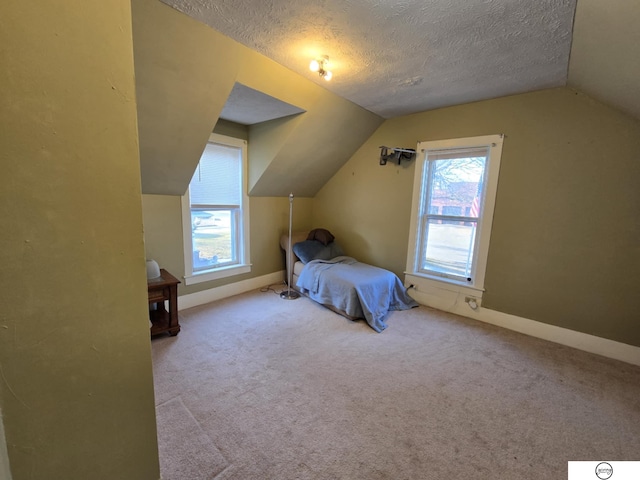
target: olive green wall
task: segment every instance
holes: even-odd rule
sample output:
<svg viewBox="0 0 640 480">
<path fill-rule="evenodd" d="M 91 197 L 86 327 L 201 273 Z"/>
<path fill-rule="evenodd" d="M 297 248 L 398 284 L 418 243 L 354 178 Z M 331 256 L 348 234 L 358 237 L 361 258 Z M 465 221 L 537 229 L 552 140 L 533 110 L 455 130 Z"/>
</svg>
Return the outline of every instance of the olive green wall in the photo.
<svg viewBox="0 0 640 480">
<path fill-rule="evenodd" d="M 245 140 L 249 140 L 249 126 L 243 125 L 230 121 L 219 118 L 213 130 L 216 133 Z"/>
<path fill-rule="evenodd" d="M 252 272 L 223 279 L 186 286 L 183 282 L 177 289 L 180 296 L 284 270 L 284 256 L 279 246 L 280 236 L 288 231 L 289 219 L 289 198 L 271 197 L 250 197 L 250 240 Z M 143 195 L 143 208 L 145 245 L 147 258 L 152 258 L 181 280 L 185 273 L 182 230 L 181 197 L 162 195 Z M 294 229 L 310 229 L 312 199 L 297 197 L 294 201 L 294 212 L 293 221 Z"/>
<path fill-rule="evenodd" d="M 8 456 L 4 428 L 1 409 L 0 411 L 0 478 L 4 480 L 10 480 L 11 478 L 10 466 Z"/>
<path fill-rule="evenodd" d="M 330 92 L 310 79 L 296 73 L 157 0 L 132 0 L 134 45 L 142 178 L 142 189 L 145 194 L 184 195 L 208 138 L 236 82 L 304 110 L 295 120 L 278 124 L 279 135 L 270 137 L 264 144 L 255 134 L 250 145 L 254 162 L 250 167 L 250 194 L 257 196 L 285 197 L 293 189 L 302 197 L 312 197 L 382 122 L 382 118 Z"/>
<path fill-rule="evenodd" d="M 640 346 L 640 332 L 636 302 L 638 283 L 634 275 L 640 268 L 640 189 L 637 182 L 640 177 L 640 122 L 572 90 L 560 88 L 431 111 L 386 121 L 314 198 L 312 223 L 327 226 L 341 239 L 347 253 L 402 274 L 405 268 L 408 241 L 414 164 L 378 166 L 380 145 L 414 148 L 419 141 L 504 133 L 505 138 L 485 284 L 483 307 L 634 345 Z"/>
<path fill-rule="evenodd" d="M 159 474 L 145 276 L 130 7 L 129 1 L 91 2 L 70 0 L 63 2 L 3 2 L 0 11 L 0 83 L 1 181 L 0 186 L 0 262 L 2 269 L 0 276 L 0 402 L 13 480 L 89 479 L 158 480 Z"/>
<path fill-rule="evenodd" d="M 284 256 L 279 245 L 280 236 L 288 231 L 289 219 L 289 197 L 250 197 L 250 241 L 252 272 L 223 279 L 186 286 L 183 282 L 177 289 L 180 296 L 284 270 Z M 143 195 L 143 211 L 145 246 L 147 258 L 152 258 L 181 280 L 185 273 L 182 222 L 181 197 L 165 195 Z M 295 198 L 293 222 L 294 229 L 310 229 L 312 198 Z M 219 120 L 213 132 L 247 140 L 250 140 L 250 128 L 229 121 Z M 250 148 L 248 162 L 252 161 Z"/>
<path fill-rule="evenodd" d="M 204 25 L 195 21 L 157 0 L 132 0 L 135 71 L 142 181 L 142 192 L 150 194 L 180 195 L 184 194 L 211 132 L 235 82 L 235 73 L 243 46 L 228 39 Z"/>
</svg>

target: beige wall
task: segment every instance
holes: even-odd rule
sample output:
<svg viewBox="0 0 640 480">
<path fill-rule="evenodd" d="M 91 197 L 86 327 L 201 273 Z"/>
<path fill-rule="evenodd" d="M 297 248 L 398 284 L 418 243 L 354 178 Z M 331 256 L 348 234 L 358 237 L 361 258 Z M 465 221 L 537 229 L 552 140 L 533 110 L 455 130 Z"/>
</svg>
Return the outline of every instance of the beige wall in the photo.
<svg viewBox="0 0 640 480">
<path fill-rule="evenodd" d="M 3 180 L 0 184 L 0 262 L 3 267 L 0 276 L 0 401 L 13 480 L 89 479 L 158 480 L 159 474 L 146 293 L 132 47 L 130 2 L 121 0 L 102 3 L 71 0 L 64 2 L 4 2 L 0 8 L 0 56 L 3 60 L 0 72 L 0 160 Z"/>
<path fill-rule="evenodd" d="M 404 272 L 407 251 L 414 163 L 400 167 L 394 165 L 378 166 L 379 145 L 414 147 L 418 141 L 504 133 L 505 138 L 485 284 L 486 288 L 483 305 L 488 308 L 634 345 L 640 345 L 636 298 L 638 285 L 635 273 L 640 267 L 639 177 L 640 122 L 576 92 L 560 88 L 411 115 L 386 121 L 317 195 L 313 207 L 313 223 L 327 226 L 341 239 L 347 252 L 365 261 L 388 268 L 400 275 Z"/>
</svg>

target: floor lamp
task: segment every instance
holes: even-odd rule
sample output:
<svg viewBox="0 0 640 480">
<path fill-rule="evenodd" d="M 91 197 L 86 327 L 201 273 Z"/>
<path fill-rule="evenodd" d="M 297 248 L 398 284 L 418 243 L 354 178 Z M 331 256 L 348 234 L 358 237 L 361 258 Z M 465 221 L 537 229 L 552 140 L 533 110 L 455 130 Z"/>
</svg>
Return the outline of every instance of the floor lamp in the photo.
<svg viewBox="0 0 640 480">
<path fill-rule="evenodd" d="M 291 289 L 292 277 L 293 266 L 292 257 L 292 217 L 293 201 L 294 197 L 293 193 L 290 193 L 289 198 L 289 232 L 286 264 L 287 272 L 288 277 L 287 282 L 288 287 L 287 290 L 280 293 L 280 297 L 283 299 L 292 300 L 299 298 L 300 294 L 296 291 Z"/>
</svg>

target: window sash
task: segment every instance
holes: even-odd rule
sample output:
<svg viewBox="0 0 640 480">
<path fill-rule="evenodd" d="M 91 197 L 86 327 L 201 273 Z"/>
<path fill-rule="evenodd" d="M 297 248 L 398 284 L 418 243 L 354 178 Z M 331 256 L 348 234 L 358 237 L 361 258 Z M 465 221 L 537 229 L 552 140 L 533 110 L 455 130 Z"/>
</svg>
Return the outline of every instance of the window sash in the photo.
<svg viewBox="0 0 640 480">
<path fill-rule="evenodd" d="M 240 240 L 241 236 L 239 231 L 242 212 L 239 206 L 229 208 L 225 206 L 214 205 L 208 206 L 201 206 L 190 208 L 192 223 L 192 237 L 191 248 L 193 256 L 192 270 L 194 273 L 236 265 L 240 264 L 240 253 L 241 249 Z M 204 213 L 217 212 L 219 217 L 225 217 L 224 213 L 228 212 L 228 228 L 216 224 L 215 219 L 220 220 L 214 216 L 214 222 L 207 222 L 212 225 L 196 225 L 194 221 L 194 212 Z M 223 255 L 221 260 L 217 254 L 228 251 L 228 255 Z M 208 232 L 201 234 L 201 229 Z M 229 239 L 225 238 L 228 234 Z"/>
<path fill-rule="evenodd" d="M 223 153 L 228 157 L 237 157 L 238 176 L 234 166 L 232 177 L 236 178 L 239 196 L 211 197 L 195 196 L 195 202 L 191 203 L 190 185 L 182 199 L 182 217 L 184 246 L 185 284 L 189 285 L 251 272 L 249 234 L 249 201 L 246 188 L 247 162 L 247 141 L 217 134 L 211 134 L 207 146 L 221 147 L 228 149 Z M 194 247 L 199 240 L 195 234 L 193 216 L 195 212 L 209 212 L 213 214 L 210 219 L 200 223 L 200 233 L 220 233 L 225 230 L 227 244 L 223 254 L 214 260 L 211 250 L 203 257 L 209 262 L 201 261 L 200 255 L 196 260 L 193 252 L 199 248 Z M 207 173 L 196 168 L 193 178 L 199 181 L 206 177 Z M 215 214 L 215 212 L 227 212 L 225 218 Z"/>
<path fill-rule="evenodd" d="M 242 150 L 241 146 L 222 144 L 218 142 L 208 141 L 190 182 L 190 197 L 194 203 L 199 203 L 212 205 L 219 204 L 242 204 Z"/>
<path fill-rule="evenodd" d="M 430 150 L 425 153 L 424 171 L 422 181 L 423 188 L 420 200 L 420 207 L 418 251 L 415 257 L 415 271 L 431 276 L 447 278 L 466 283 L 473 283 L 477 263 L 479 236 L 475 233 L 482 217 L 482 206 L 487 184 L 483 181 L 489 166 L 489 159 L 488 146 Z M 436 186 L 436 163 L 445 160 L 467 159 L 468 158 L 483 158 L 483 166 L 478 183 L 475 196 L 471 201 L 476 202 L 477 215 L 450 215 L 435 213 L 431 213 L 433 209 L 434 193 Z M 449 243 L 455 240 L 456 247 L 447 246 L 443 244 L 436 245 L 432 238 L 439 234 L 432 232 L 431 225 L 448 225 L 454 228 L 458 225 L 463 227 L 471 223 L 472 230 L 462 234 L 453 232 L 454 239 L 448 238 Z M 434 258 L 429 262 L 429 253 L 439 249 L 443 255 L 437 262 Z M 466 247 L 466 261 L 462 262 L 459 258 L 461 251 L 465 248 L 464 237 L 469 237 L 468 243 Z M 429 268 L 428 265 L 436 266 L 448 262 L 443 253 L 447 252 L 450 268 Z M 460 264 L 464 264 L 464 272 L 457 275 L 453 270 L 459 270 Z"/>
<path fill-rule="evenodd" d="M 421 227 L 423 240 L 419 253 L 416 257 L 416 271 L 428 275 L 452 279 L 469 283 L 473 281 L 477 259 L 478 240 L 477 229 L 477 219 L 469 217 L 445 217 L 434 215 L 425 215 Z M 440 239 L 440 244 L 437 239 L 439 228 L 445 229 L 445 225 L 458 230 L 453 238 Z M 463 269 L 459 274 L 455 272 Z M 438 251 L 442 252 L 437 256 Z M 447 240 L 446 244 L 443 240 Z"/>
<path fill-rule="evenodd" d="M 495 203 L 503 140 L 503 135 L 488 135 L 486 136 L 419 142 L 417 146 L 418 157 L 415 170 L 412 207 L 406 274 L 406 281 L 416 285 L 422 291 L 429 291 L 431 295 L 439 295 L 439 291 L 458 291 L 482 297 Z M 463 208 L 460 212 L 442 211 L 444 203 L 439 203 L 440 209 L 429 210 L 429 205 L 425 202 L 432 187 L 428 169 L 436 160 L 471 157 L 486 157 L 482 182 L 482 188 L 478 197 L 478 204 L 473 207 L 478 209 L 478 217 L 471 213 L 471 209 Z M 453 221 L 462 226 L 469 226 L 477 221 L 473 241 L 474 254 L 471 277 L 460 275 L 444 275 L 429 268 L 422 268 L 421 259 L 425 250 L 426 227 L 429 222 Z M 442 287 L 436 287 L 439 281 Z"/>
</svg>

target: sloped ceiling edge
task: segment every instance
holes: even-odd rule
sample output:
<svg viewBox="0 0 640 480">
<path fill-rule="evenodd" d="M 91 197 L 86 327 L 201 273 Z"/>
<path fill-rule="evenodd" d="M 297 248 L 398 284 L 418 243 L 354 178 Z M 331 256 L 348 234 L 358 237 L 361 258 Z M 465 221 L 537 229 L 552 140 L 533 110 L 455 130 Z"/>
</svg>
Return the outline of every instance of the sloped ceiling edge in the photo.
<svg viewBox="0 0 640 480">
<path fill-rule="evenodd" d="M 617 0 L 610 2 L 602 2 L 598 0 L 580 0 L 577 4 L 567 86 L 581 91 L 640 120 L 640 55 L 633 53 L 640 44 L 640 10 L 637 0 Z"/>
<path fill-rule="evenodd" d="M 296 107 L 305 112 L 281 120 L 283 125 L 272 131 L 269 139 L 261 144 L 258 136 L 250 137 L 250 169 L 253 173 L 251 195 L 286 196 L 292 189 L 303 190 L 307 196 L 312 195 L 326 182 L 383 120 L 376 115 L 316 85 L 310 81 L 156 0 L 133 0 L 132 4 L 141 169 L 143 194 L 184 195 L 207 140 L 217 121 L 235 84 L 239 83 Z"/>
<path fill-rule="evenodd" d="M 304 197 L 314 197 L 326 182 L 341 168 L 380 125 L 384 120 L 380 117 L 338 97 L 328 94 L 327 97 L 321 97 L 313 108 L 296 118 L 296 128 L 291 131 L 272 160 L 249 191 L 251 196 L 286 196 L 290 193 Z"/>
<path fill-rule="evenodd" d="M 240 46 L 231 41 L 223 49 L 215 44 L 223 37 L 205 26 L 154 0 L 132 0 L 133 35 L 142 194 L 184 195 L 209 136 L 235 83 L 232 71 L 237 70 Z M 227 70 L 218 68 L 219 64 L 229 65 Z"/>
</svg>

